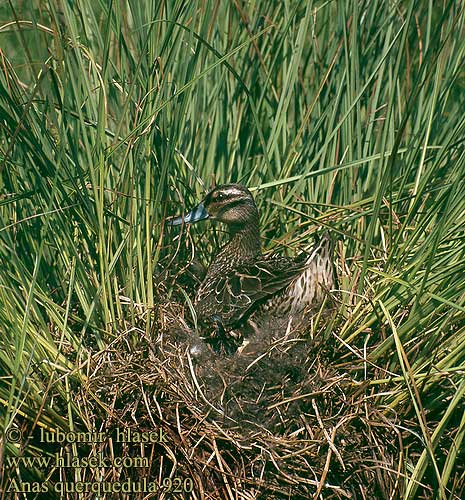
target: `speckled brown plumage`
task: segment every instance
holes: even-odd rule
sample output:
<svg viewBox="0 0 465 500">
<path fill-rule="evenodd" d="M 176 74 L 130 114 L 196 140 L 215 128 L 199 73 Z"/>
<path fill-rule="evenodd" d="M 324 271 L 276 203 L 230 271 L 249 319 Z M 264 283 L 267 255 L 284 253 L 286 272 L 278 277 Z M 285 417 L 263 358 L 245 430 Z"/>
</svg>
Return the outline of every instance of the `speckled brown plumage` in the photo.
<svg viewBox="0 0 465 500">
<path fill-rule="evenodd" d="M 225 223 L 228 227 L 230 235 L 228 242 L 219 251 L 213 260 L 203 281 L 197 290 L 194 305 L 199 323 L 204 326 L 214 324 L 217 332 L 228 333 L 252 315 L 256 317 L 259 313 L 265 311 L 281 316 L 286 315 L 293 317 L 314 306 L 320 305 L 324 298 L 326 291 L 334 287 L 334 276 L 331 258 L 331 243 L 328 236 L 324 236 L 305 258 L 301 256 L 294 260 L 278 255 L 265 256 L 261 254 L 258 210 L 250 191 L 240 184 L 220 185 L 212 190 L 200 204 L 183 217 L 178 217 L 170 221 L 171 225 L 194 222 L 208 218 Z"/>
</svg>

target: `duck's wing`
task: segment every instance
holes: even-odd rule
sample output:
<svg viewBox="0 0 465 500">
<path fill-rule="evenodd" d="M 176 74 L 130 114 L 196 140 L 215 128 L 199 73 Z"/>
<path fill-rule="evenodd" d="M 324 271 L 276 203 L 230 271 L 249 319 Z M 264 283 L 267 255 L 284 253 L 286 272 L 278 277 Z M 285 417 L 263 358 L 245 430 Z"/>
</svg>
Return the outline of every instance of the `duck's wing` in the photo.
<svg viewBox="0 0 465 500">
<path fill-rule="evenodd" d="M 200 320 L 209 320 L 214 316 L 218 316 L 225 327 L 231 327 L 238 323 L 261 301 L 282 291 L 306 271 L 314 269 L 315 284 L 321 283 L 331 289 L 334 276 L 331 262 L 332 244 L 329 236 L 324 235 L 318 243 L 314 245 L 309 252 L 301 254 L 294 260 L 276 255 L 268 257 L 261 257 L 254 261 L 229 270 L 223 274 L 219 275 L 207 276 L 197 292 L 195 307 Z M 323 272 L 323 267 L 329 267 Z"/>
<path fill-rule="evenodd" d="M 237 323 L 260 301 L 277 293 L 291 283 L 306 267 L 306 262 L 296 262 L 284 257 L 273 256 L 269 258 L 262 258 L 252 263 L 243 265 L 227 274 L 204 283 L 200 288 L 196 297 L 197 311 L 201 316 L 209 317 L 216 315 L 220 316 L 224 326 L 231 326 Z"/>
<path fill-rule="evenodd" d="M 246 294 L 255 302 L 269 295 L 273 295 L 281 290 L 291 283 L 306 267 L 306 263 L 294 261 L 284 257 L 274 255 L 269 258 L 259 260 L 252 265 L 239 269 L 231 279 L 241 291 Z"/>
<path fill-rule="evenodd" d="M 312 286 L 316 291 L 320 284 L 331 289 L 334 280 L 333 267 L 331 260 L 333 249 L 332 241 L 328 234 L 324 234 L 313 246 L 309 251 L 301 254 L 294 260 L 281 256 L 273 255 L 267 258 L 262 258 L 249 265 L 242 267 L 230 276 L 225 284 L 227 290 L 231 290 L 233 299 L 237 297 L 237 302 L 231 302 L 231 323 L 239 321 L 252 307 L 263 299 L 278 294 L 287 287 L 300 276 L 305 279 L 304 272 L 312 274 Z M 305 289 L 304 284 L 300 284 L 298 293 L 302 293 L 301 289 Z M 315 290 L 309 295 L 315 295 Z"/>
</svg>

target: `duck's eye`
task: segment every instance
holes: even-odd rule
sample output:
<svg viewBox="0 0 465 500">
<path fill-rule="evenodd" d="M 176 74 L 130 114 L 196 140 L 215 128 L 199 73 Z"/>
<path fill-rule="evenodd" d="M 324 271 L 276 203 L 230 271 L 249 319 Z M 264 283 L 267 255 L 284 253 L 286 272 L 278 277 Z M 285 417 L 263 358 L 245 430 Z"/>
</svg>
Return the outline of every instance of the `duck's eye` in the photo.
<svg viewBox="0 0 465 500">
<path fill-rule="evenodd" d="M 216 192 L 215 199 L 216 201 L 220 201 L 224 199 L 225 197 L 225 196 L 222 192 L 218 192 L 217 194 Z"/>
</svg>

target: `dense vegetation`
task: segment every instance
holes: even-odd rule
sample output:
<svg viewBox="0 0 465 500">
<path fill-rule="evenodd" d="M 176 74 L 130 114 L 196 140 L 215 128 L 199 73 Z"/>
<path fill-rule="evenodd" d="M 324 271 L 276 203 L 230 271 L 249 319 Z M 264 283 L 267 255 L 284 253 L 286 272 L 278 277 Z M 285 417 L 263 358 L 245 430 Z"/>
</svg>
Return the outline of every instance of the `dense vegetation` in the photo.
<svg viewBox="0 0 465 500">
<path fill-rule="evenodd" d="M 93 428 L 87 405 L 77 404 L 76 395 L 92 374 L 89 361 L 96 352 L 105 350 L 124 331 L 130 347 L 142 333 L 156 338 L 160 320 L 155 306 L 184 298 L 180 283 L 173 278 L 177 259 L 187 259 L 193 247 L 187 238 L 175 239 L 175 232 L 164 224 L 165 217 L 193 204 L 213 182 L 242 182 L 253 189 L 260 211 L 265 248 L 293 253 L 324 227 L 335 236 L 340 292 L 339 313 L 329 333 L 365 380 L 381 412 L 397 414 L 401 431 L 408 434 L 398 487 L 403 499 L 417 498 L 420 490 L 443 500 L 465 496 L 464 448 L 465 398 L 465 15 L 463 2 L 417 0 L 393 2 L 346 0 L 342 2 L 264 1 L 238 2 L 42 1 L 4 3 L 0 9 L 0 403 L 1 429 L 20 428 L 30 439 L 21 446 L 3 441 L 0 452 L 7 455 L 41 455 L 40 445 L 34 439 L 38 428 L 57 429 Z M 197 255 L 206 263 L 217 243 L 209 226 L 191 229 Z"/>
</svg>

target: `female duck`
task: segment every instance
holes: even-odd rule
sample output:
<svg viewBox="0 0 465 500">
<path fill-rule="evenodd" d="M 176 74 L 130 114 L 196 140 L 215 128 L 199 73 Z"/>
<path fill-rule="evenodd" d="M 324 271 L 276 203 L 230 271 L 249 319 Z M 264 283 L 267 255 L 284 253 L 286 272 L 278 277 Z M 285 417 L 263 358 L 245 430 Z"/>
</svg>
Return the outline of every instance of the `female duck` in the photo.
<svg viewBox="0 0 465 500">
<path fill-rule="evenodd" d="M 207 218 L 227 224 L 229 231 L 229 240 L 218 252 L 196 294 L 194 305 L 200 324 L 215 324 L 217 335 L 223 337 L 234 328 L 241 325 L 253 314 L 272 309 L 274 315 L 285 316 L 294 319 L 302 315 L 303 311 L 321 305 L 327 291 L 334 287 L 334 273 L 331 258 L 331 244 L 328 236 L 323 237 L 306 258 L 291 259 L 277 255 L 265 256 L 261 254 L 259 220 L 259 214 L 252 195 L 247 188 L 239 184 L 228 184 L 218 186 L 208 193 L 202 202 L 185 215 L 171 219 L 168 224 L 175 225 L 193 223 Z"/>
</svg>

